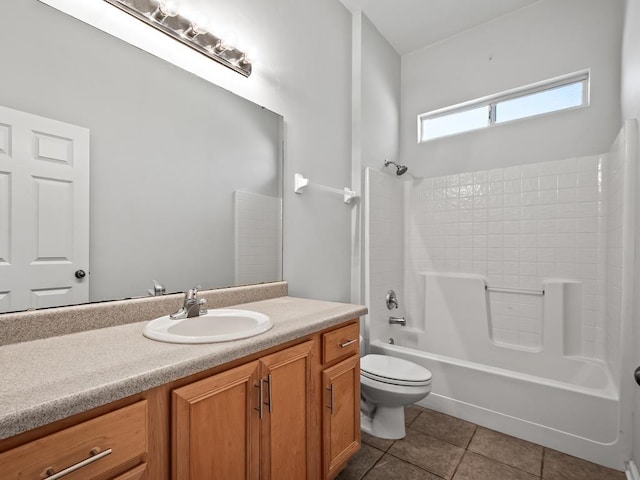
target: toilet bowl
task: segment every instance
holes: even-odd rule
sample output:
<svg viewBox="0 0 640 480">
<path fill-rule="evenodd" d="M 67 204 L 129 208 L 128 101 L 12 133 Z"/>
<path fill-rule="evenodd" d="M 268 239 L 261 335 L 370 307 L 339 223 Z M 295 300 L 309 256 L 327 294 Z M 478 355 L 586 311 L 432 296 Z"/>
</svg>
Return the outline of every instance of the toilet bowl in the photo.
<svg viewBox="0 0 640 480">
<path fill-rule="evenodd" d="M 393 439 L 405 438 L 404 407 L 420 401 L 428 395 L 431 390 L 431 372 L 417 364 L 394 357 L 374 354 L 370 354 L 361 358 L 360 368 L 361 392 L 361 430 L 369 434 L 380 438 Z"/>
</svg>

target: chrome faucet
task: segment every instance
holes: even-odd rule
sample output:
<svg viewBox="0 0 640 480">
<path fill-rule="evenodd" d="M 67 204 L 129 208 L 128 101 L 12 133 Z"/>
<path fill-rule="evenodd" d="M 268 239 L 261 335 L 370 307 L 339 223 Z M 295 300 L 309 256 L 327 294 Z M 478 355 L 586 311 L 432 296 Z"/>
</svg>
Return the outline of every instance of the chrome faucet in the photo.
<svg viewBox="0 0 640 480">
<path fill-rule="evenodd" d="M 161 283 L 156 280 L 152 280 L 154 285 L 153 289 L 149 289 L 148 292 L 150 296 L 156 296 L 165 295 L 166 293 L 166 289 Z"/>
<path fill-rule="evenodd" d="M 403 317 L 396 317 L 390 316 L 389 319 L 389 324 L 395 325 L 406 326 L 406 319 Z"/>
<path fill-rule="evenodd" d="M 170 318 L 175 320 L 195 317 L 207 314 L 207 309 L 201 307 L 206 303 L 206 299 L 201 299 L 197 297 L 199 285 L 186 291 L 183 306 L 176 312 L 170 315 Z"/>
</svg>

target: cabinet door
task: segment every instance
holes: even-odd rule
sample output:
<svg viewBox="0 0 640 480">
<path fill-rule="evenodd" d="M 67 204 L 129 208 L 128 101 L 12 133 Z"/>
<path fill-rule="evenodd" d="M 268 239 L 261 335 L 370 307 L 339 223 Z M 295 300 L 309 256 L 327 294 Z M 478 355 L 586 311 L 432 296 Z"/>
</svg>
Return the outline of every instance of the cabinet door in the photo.
<svg viewBox="0 0 640 480">
<path fill-rule="evenodd" d="M 191 384 L 173 391 L 173 458 L 174 480 L 198 480 L 221 479 L 227 480 L 258 479 L 259 471 L 259 432 L 260 424 L 259 413 L 256 409 L 259 404 L 259 362 L 255 361 Z"/>
<path fill-rule="evenodd" d="M 312 453 L 309 448 L 310 428 L 310 412 L 312 407 L 311 372 L 311 351 L 314 341 L 309 341 L 262 358 L 262 377 L 265 382 L 264 394 L 265 412 L 262 425 L 261 460 L 262 479 L 286 480 L 305 480 L 310 477 L 309 466 Z"/>
<path fill-rule="evenodd" d="M 324 396 L 323 421 L 323 448 L 324 478 L 333 478 L 345 462 L 359 449 L 360 443 L 360 383 L 359 356 L 355 355 L 323 371 L 322 380 Z"/>
</svg>

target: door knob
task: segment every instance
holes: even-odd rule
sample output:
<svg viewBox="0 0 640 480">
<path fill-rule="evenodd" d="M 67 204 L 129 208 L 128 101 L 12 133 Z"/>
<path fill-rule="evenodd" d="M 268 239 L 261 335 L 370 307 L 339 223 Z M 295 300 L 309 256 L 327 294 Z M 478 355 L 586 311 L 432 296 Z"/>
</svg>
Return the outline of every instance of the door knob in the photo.
<svg viewBox="0 0 640 480">
<path fill-rule="evenodd" d="M 637 384 L 640 385 L 640 366 L 636 368 L 634 372 L 634 377 Z"/>
<path fill-rule="evenodd" d="M 81 279 L 85 277 L 86 276 L 86 272 L 84 270 L 80 269 L 76 271 L 75 271 L 74 275 L 77 279 Z"/>
</svg>

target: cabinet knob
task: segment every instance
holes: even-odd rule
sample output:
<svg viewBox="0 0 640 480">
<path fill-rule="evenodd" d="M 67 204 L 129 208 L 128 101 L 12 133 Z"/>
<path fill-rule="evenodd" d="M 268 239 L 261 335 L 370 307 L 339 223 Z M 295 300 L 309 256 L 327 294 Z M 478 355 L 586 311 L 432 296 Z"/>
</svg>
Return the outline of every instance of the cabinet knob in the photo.
<svg viewBox="0 0 640 480">
<path fill-rule="evenodd" d="M 74 276 L 78 279 L 82 279 L 86 276 L 86 272 L 84 270 L 80 269 L 76 271 L 75 270 Z"/>
</svg>

